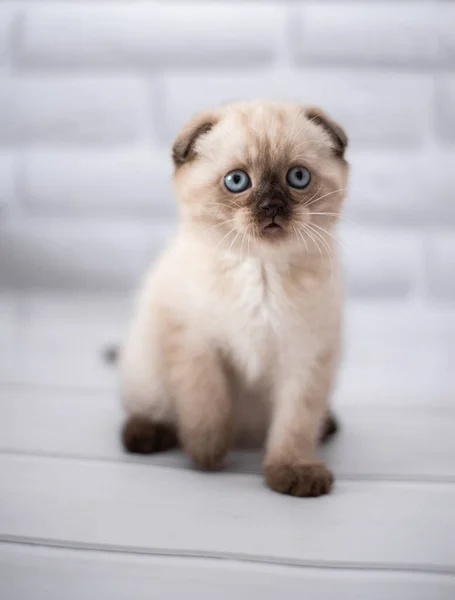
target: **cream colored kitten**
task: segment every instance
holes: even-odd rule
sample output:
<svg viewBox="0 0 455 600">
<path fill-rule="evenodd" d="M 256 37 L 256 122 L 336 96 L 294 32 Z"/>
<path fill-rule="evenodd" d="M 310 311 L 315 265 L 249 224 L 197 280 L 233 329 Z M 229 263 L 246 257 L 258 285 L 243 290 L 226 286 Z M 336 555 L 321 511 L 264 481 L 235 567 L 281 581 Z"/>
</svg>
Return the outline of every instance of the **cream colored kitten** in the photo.
<svg viewBox="0 0 455 600">
<path fill-rule="evenodd" d="M 274 490 L 299 496 L 316 496 L 329 492 L 334 478 L 317 456 L 319 437 L 332 431 L 335 425 L 329 413 L 329 397 L 338 361 L 341 299 L 339 274 L 333 230 L 344 197 L 348 168 L 343 156 L 347 141 L 344 131 L 319 109 L 292 104 L 254 102 L 233 104 L 197 116 L 184 127 L 174 144 L 175 186 L 181 212 L 179 233 L 146 278 L 121 359 L 122 391 L 128 418 L 123 431 L 124 444 L 129 451 L 146 453 L 164 450 L 180 443 L 193 460 L 204 468 L 218 467 L 233 443 L 265 444 L 264 470 L 267 483 Z"/>
</svg>

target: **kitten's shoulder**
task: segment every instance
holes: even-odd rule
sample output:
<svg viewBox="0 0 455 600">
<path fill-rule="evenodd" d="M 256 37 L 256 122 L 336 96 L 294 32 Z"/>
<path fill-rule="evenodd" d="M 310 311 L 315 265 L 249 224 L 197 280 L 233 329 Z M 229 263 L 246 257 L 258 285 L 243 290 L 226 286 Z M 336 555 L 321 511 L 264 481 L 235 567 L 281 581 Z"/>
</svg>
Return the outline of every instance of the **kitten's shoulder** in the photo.
<svg viewBox="0 0 455 600">
<path fill-rule="evenodd" d="M 210 259 L 210 255 L 192 238 L 179 230 L 170 241 L 167 246 L 153 262 L 146 273 L 140 285 L 140 297 L 146 297 L 148 301 L 155 300 L 167 304 L 172 296 L 179 295 L 180 300 L 187 295 L 195 282 L 197 286 L 205 264 Z"/>
</svg>

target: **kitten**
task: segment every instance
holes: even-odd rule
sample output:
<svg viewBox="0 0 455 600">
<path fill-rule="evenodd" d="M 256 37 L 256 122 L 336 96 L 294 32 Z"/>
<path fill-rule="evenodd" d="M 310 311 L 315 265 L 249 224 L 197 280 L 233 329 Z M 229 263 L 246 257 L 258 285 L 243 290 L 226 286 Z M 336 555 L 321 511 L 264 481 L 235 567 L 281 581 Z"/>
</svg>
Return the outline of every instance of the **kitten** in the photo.
<svg viewBox="0 0 455 600">
<path fill-rule="evenodd" d="M 234 104 L 197 115 L 182 129 L 173 146 L 174 181 L 181 212 L 180 227 L 173 242 L 147 276 L 129 335 L 120 357 L 124 405 L 129 416 L 123 430 L 123 441 L 128 451 L 146 453 L 168 449 L 180 443 L 195 463 L 204 468 L 218 467 L 233 443 L 265 444 L 264 468 L 266 481 L 273 490 L 298 496 L 318 496 L 330 491 L 334 477 L 317 455 L 318 439 L 331 433 L 336 425 L 329 411 L 329 398 L 339 357 L 341 297 L 339 270 L 336 255 L 334 228 L 343 199 L 349 170 L 343 155 L 348 141 L 342 129 L 319 109 L 284 103 L 251 102 Z"/>
</svg>

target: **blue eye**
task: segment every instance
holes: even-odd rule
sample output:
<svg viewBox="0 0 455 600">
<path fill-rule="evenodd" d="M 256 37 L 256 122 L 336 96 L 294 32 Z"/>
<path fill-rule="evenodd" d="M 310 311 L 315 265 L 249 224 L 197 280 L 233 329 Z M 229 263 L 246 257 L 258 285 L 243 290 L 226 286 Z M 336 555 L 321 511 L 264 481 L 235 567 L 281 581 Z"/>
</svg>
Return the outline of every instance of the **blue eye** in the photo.
<svg viewBox="0 0 455 600">
<path fill-rule="evenodd" d="M 224 176 L 224 182 L 225 186 L 230 192 L 235 193 L 239 193 L 244 191 L 251 186 L 251 182 L 250 178 L 246 172 L 242 170 L 238 169 L 230 172 Z"/>
<path fill-rule="evenodd" d="M 311 180 L 311 174 L 309 170 L 304 167 L 296 166 L 288 170 L 286 177 L 286 180 L 289 186 L 298 189 L 302 189 L 306 188 L 309 184 Z"/>
</svg>

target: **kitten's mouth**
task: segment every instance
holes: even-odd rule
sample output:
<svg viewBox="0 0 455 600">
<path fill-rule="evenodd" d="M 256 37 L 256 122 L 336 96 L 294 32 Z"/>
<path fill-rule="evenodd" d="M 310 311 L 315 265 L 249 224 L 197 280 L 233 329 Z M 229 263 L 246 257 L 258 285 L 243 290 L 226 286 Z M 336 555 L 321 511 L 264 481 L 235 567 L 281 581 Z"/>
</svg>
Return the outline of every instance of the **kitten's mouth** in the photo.
<svg viewBox="0 0 455 600">
<path fill-rule="evenodd" d="M 273 219 L 266 223 L 262 226 L 262 230 L 265 234 L 270 235 L 275 235 L 283 231 L 283 227 L 274 219 Z"/>
</svg>

